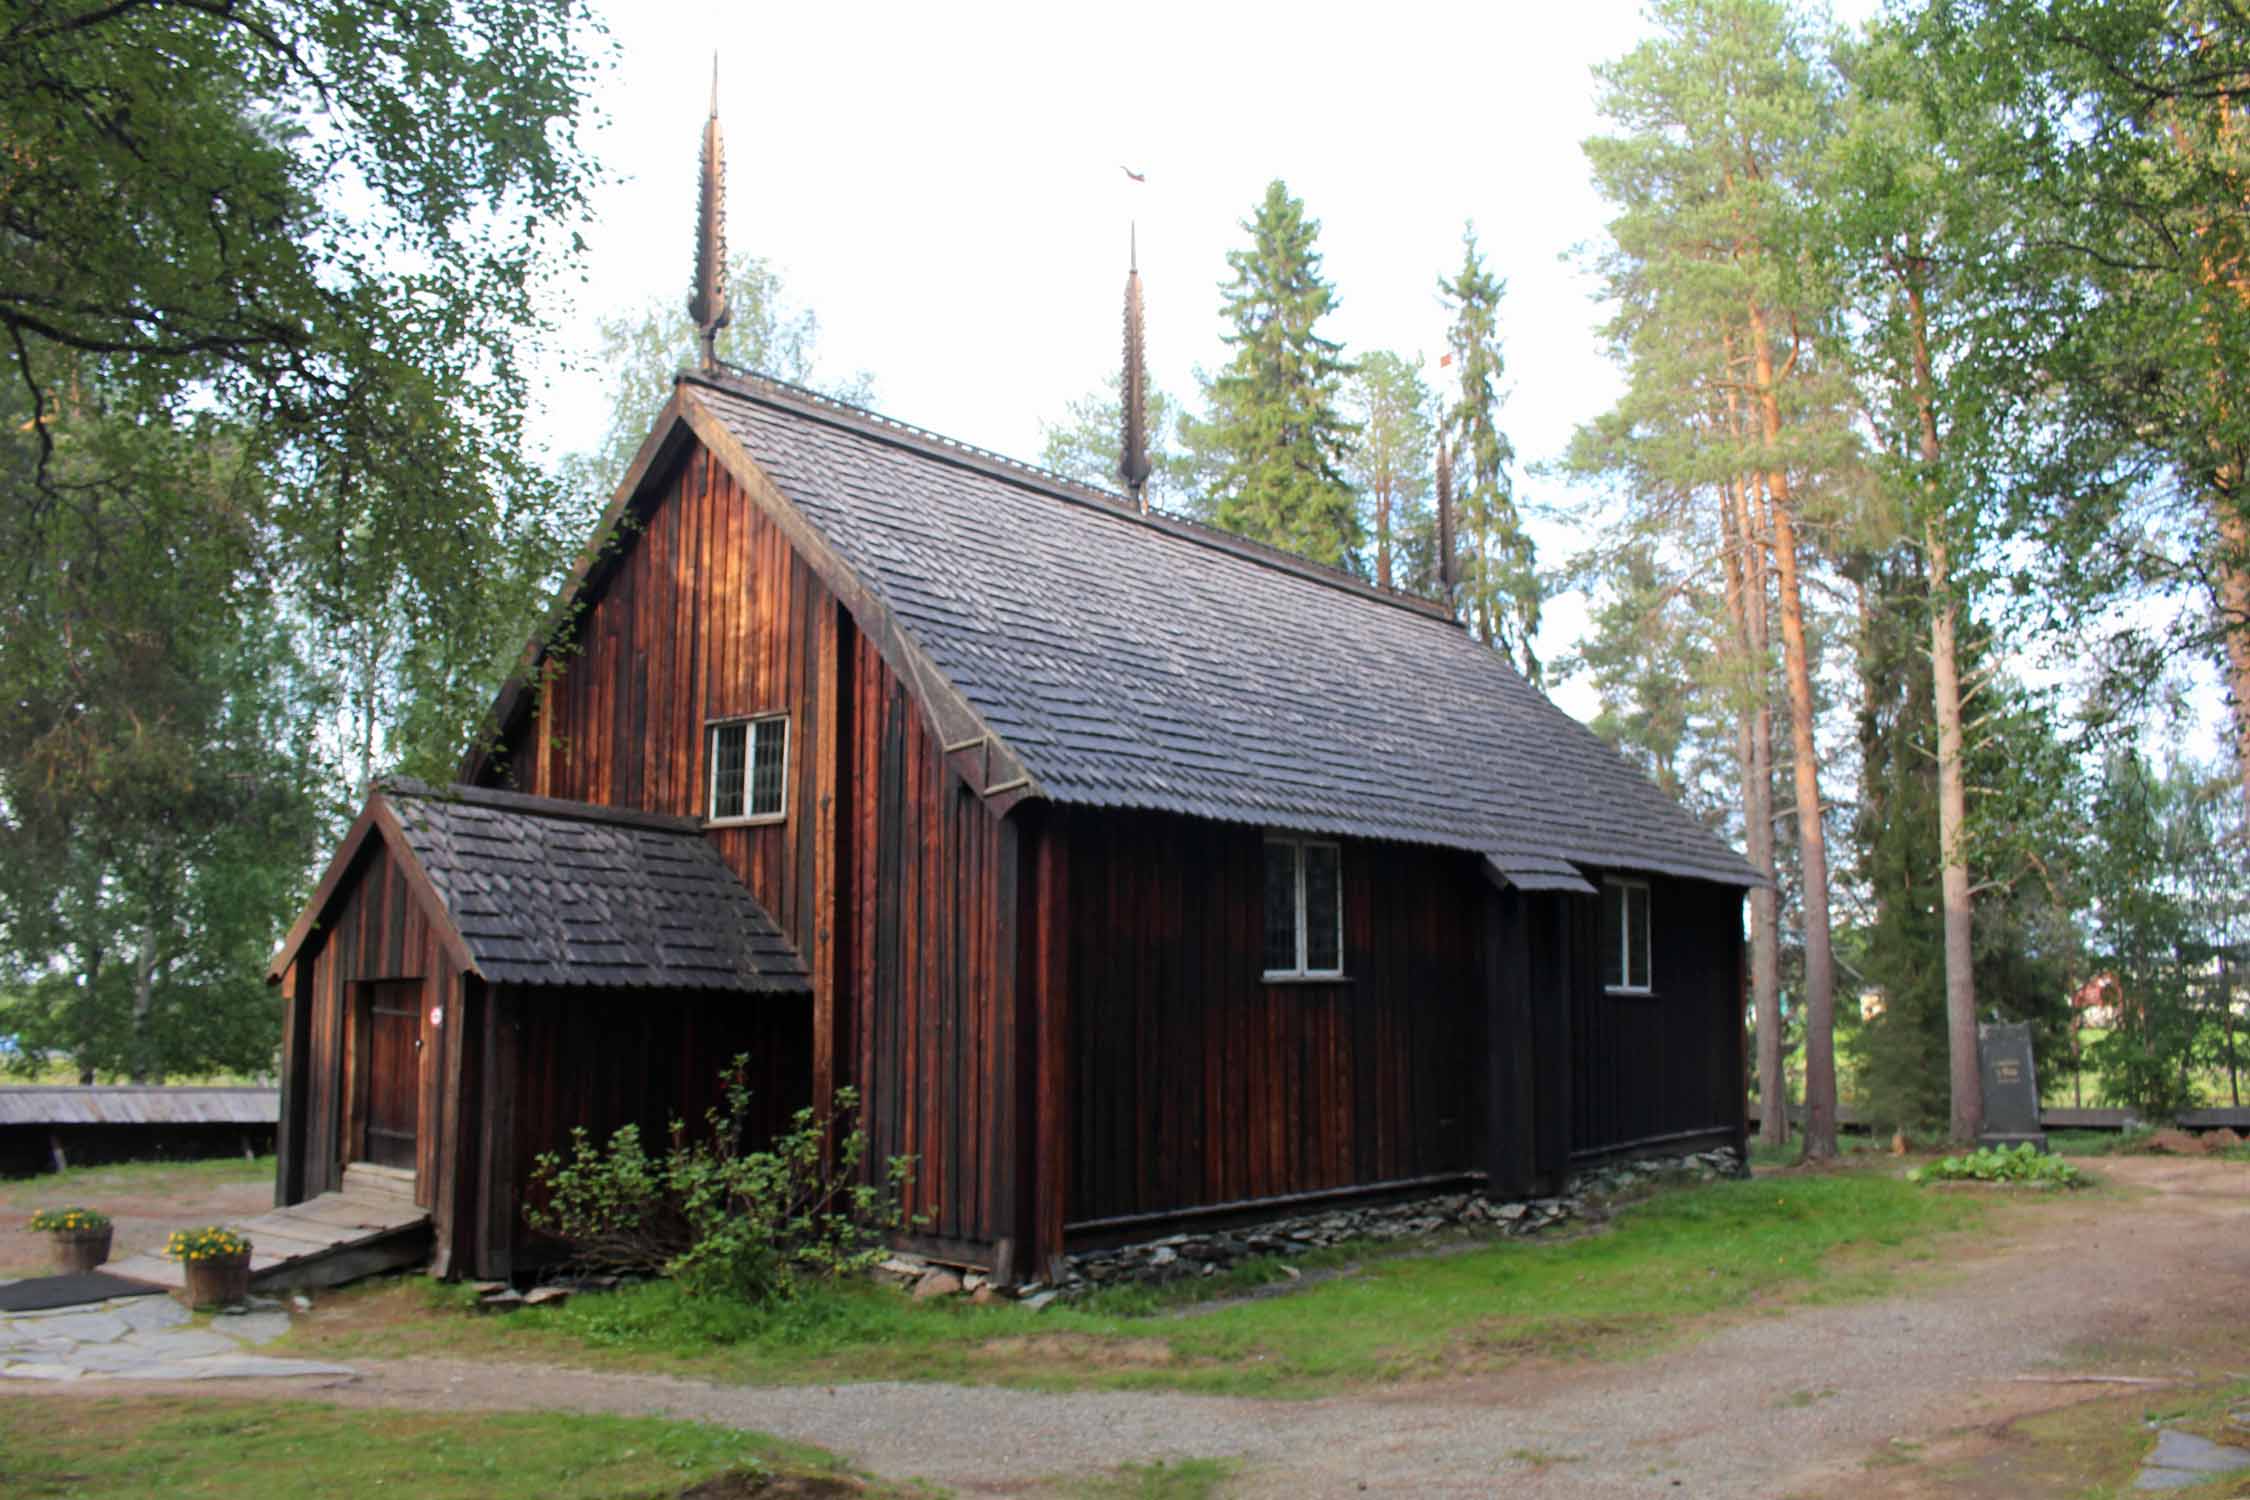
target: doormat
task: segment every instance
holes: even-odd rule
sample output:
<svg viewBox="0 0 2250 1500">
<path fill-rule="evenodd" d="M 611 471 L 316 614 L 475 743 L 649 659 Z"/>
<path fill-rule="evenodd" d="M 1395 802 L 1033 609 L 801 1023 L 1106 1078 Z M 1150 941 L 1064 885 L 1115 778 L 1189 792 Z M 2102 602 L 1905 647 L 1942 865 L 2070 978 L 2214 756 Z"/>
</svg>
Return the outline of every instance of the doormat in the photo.
<svg viewBox="0 0 2250 1500">
<path fill-rule="evenodd" d="M 0 1286 L 0 1313 L 25 1312 L 94 1303 L 110 1299 L 165 1294 L 165 1287 L 95 1271 L 30 1278 Z"/>
</svg>

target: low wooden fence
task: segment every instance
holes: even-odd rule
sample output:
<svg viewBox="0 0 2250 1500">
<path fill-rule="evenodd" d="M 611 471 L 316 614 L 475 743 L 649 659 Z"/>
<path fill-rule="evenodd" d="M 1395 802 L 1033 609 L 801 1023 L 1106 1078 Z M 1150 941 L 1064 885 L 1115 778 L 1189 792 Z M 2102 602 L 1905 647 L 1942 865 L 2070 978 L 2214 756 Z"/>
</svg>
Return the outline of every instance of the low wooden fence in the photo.
<svg viewBox="0 0 2250 1500">
<path fill-rule="evenodd" d="M 2081 1108 L 2054 1106 L 2042 1109 L 2042 1126 L 2049 1131 L 2073 1130 L 2122 1131 L 2145 1123 L 2133 1111 L 2113 1108 Z M 2185 1130 L 2198 1131 L 2228 1128 L 2250 1135 L 2250 1108 L 2221 1108 L 2183 1111 L 2173 1123 Z M 1839 1110 L 1839 1129 L 1847 1133 L 1865 1133 L 1873 1127 L 1856 1109 L 1847 1105 Z M 1755 1131 L 1762 1120 L 1759 1101 L 1752 1099 L 1746 1106 L 1751 1129 Z M 1792 1128 L 1801 1129 L 1805 1119 L 1804 1106 L 1792 1103 L 1788 1110 Z"/>
</svg>

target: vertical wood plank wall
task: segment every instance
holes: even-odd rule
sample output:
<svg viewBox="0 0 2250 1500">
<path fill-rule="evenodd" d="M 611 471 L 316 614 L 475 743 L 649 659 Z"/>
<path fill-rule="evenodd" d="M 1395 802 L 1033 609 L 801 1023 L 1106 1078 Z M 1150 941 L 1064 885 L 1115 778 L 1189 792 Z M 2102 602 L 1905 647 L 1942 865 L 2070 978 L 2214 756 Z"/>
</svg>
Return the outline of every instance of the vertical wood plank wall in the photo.
<svg viewBox="0 0 2250 1500">
<path fill-rule="evenodd" d="M 1401 846 L 1347 842 L 1343 848 L 1346 982 L 1268 983 L 1262 979 L 1263 834 L 1258 829 L 1178 818 L 1080 813 L 1059 819 L 1069 856 L 1069 1226 L 1195 1207 L 1482 1170 L 1484 986 L 1474 868 L 1466 856 Z"/>
<path fill-rule="evenodd" d="M 814 969 L 814 1022 L 802 1046 L 815 1098 L 832 1084 L 863 1083 L 871 1157 L 917 1159 L 910 1206 L 930 1240 L 987 1253 L 1013 1211 L 1006 1145 L 1015 1110 L 987 1101 L 1011 1094 L 1010 1007 L 1000 1004 L 999 824 L 955 774 L 899 679 L 784 536 L 708 452 L 696 448 L 669 481 L 577 624 L 575 650 L 558 658 L 535 719 L 512 748 L 511 784 L 530 793 L 685 816 L 704 813 L 708 721 L 776 711 L 791 715 L 789 813 L 781 824 L 710 829 L 716 847 Z"/>
<path fill-rule="evenodd" d="M 453 1029 L 448 1023 L 460 976 L 398 863 L 379 837 L 370 837 L 341 886 L 324 932 L 299 955 L 295 969 L 304 973 L 303 1035 L 290 1038 L 302 1051 L 289 1059 L 293 1088 L 301 1078 L 303 1096 L 290 1105 L 291 1156 L 281 1188 L 297 1202 L 340 1186 L 340 1164 L 356 1152 L 363 1127 L 364 1080 L 354 1075 L 361 1062 L 355 1044 L 364 984 L 380 980 L 419 980 L 420 1049 L 416 1087 L 420 1119 L 416 1145 L 417 1201 L 448 1220 L 445 1196 L 452 1184 L 452 1163 L 440 1149 L 443 1115 L 441 1095 Z M 430 1020 L 432 1006 L 443 1009 L 438 1025 Z M 291 991 L 299 982 L 294 971 L 284 981 Z"/>
<path fill-rule="evenodd" d="M 1572 901 L 1574 955 L 1570 1092 L 1571 1153 L 1580 1156 L 1697 1133 L 1733 1134 L 1743 1111 L 1741 998 L 1735 976 L 1741 937 L 1741 891 L 1697 882 L 1647 877 L 1651 889 L 1651 995 L 1611 995 L 1603 985 L 1598 958 L 1599 906 L 1593 897 Z"/>
</svg>

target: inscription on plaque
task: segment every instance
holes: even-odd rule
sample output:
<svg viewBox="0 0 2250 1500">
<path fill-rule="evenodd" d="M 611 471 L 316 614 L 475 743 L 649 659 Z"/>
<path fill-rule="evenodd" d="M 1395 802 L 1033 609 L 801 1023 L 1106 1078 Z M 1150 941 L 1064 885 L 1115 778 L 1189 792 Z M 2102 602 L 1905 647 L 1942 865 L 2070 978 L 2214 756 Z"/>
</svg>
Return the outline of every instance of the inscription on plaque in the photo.
<svg viewBox="0 0 2250 1500">
<path fill-rule="evenodd" d="M 1978 1144 L 2009 1147 L 2029 1141 L 2042 1151 L 2048 1149 L 2043 1128 L 2029 1026 L 2025 1023 L 1990 1023 L 1979 1025 L 1979 1063 L 1983 1094 L 1983 1127 Z"/>
</svg>

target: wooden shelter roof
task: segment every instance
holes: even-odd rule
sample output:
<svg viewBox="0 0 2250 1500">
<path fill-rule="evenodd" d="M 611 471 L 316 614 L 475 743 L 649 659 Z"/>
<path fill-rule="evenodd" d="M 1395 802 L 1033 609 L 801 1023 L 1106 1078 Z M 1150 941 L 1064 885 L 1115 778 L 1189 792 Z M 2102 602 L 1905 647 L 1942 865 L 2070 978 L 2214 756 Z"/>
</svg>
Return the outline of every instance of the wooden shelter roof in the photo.
<svg viewBox="0 0 2250 1500">
<path fill-rule="evenodd" d="M 692 820 L 459 785 L 440 789 L 401 779 L 381 783 L 268 974 L 276 979 L 314 929 L 368 829 L 378 827 L 408 857 L 457 943 L 466 967 L 493 984 L 809 994 L 808 970 L 798 953 Z"/>
<path fill-rule="evenodd" d="M 974 743 L 986 793 L 1088 806 L 1150 810 L 1302 831 L 1449 846 L 1484 855 L 1496 878 L 1533 889 L 1589 889 L 1580 871 L 1608 866 L 1753 886 L 1762 879 L 1738 854 L 1435 605 L 1207 527 L 1141 512 L 1127 501 L 784 384 L 735 373 L 685 374 L 610 512 L 613 526 L 691 436 L 707 445 L 787 531 L 916 690 L 951 749 Z M 605 526 L 557 616 L 599 591 Z M 529 671 L 498 706 L 503 737 L 523 735 Z"/>
</svg>

